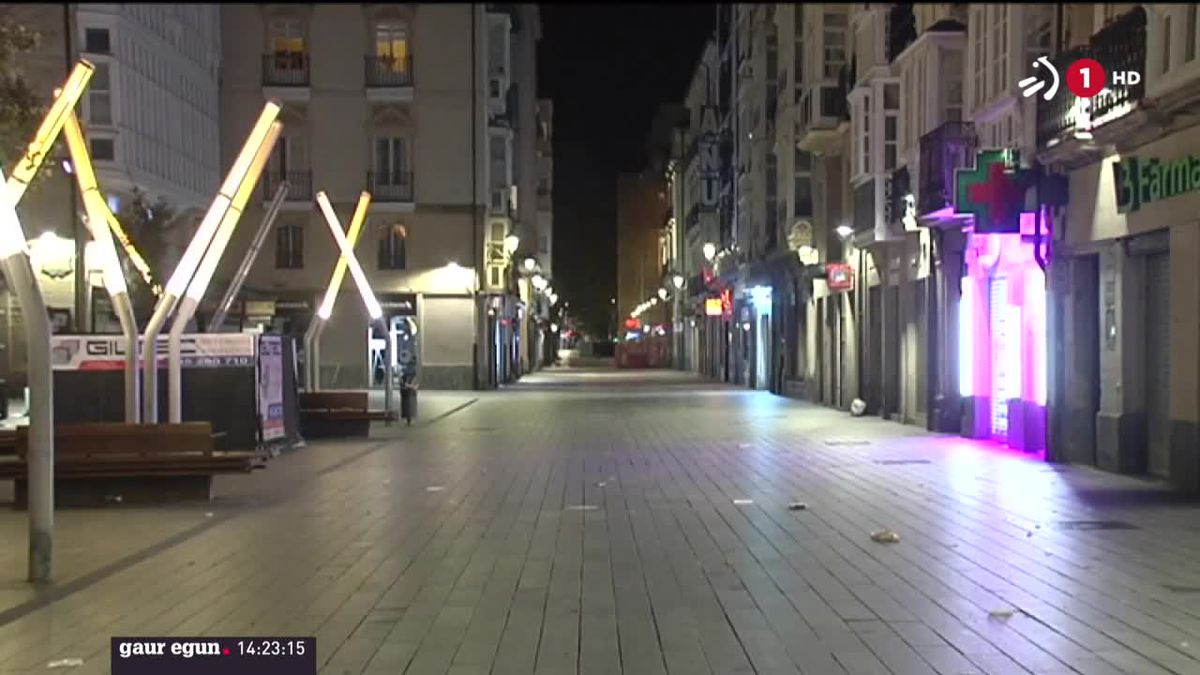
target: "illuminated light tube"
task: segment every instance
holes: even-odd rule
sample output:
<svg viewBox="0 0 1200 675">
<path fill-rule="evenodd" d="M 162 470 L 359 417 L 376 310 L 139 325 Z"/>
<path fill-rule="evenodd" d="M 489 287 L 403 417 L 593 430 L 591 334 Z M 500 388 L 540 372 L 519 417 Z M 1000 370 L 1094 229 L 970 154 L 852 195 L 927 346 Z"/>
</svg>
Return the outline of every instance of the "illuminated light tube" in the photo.
<svg viewBox="0 0 1200 675">
<path fill-rule="evenodd" d="M 9 258 L 26 252 L 27 245 L 23 230 L 15 209 L 15 200 L 11 199 L 13 192 L 9 191 L 6 198 L 0 198 L 0 260 L 5 260 Z M 0 172 L 0 180 L 4 173 Z"/>
<path fill-rule="evenodd" d="M 81 192 L 87 217 L 87 225 L 93 239 L 98 244 L 105 288 L 112 296 L 127 292 L 127 285 L 107 223 L 107 216 L 110 212 L 104 199 L 99 190 L 92 162 L 77 118 L 73 113 L 68 115 L 63 131 L 72 161 L 75 176 Z"/>
<path fill-rule="evenodd" d="M 229 172 L 224 183 L 198 228 L 165 287 L 166 294 L 178 298 L 185 292 L 226 211 L 243 180 L 258 149 L 266 139 L 280 111 L 280 105 L 270 100 L 264 107 L 257 121 Z"/>
<path fill-rule="evenodd" d="M 22 157 L 8 178 L 6 186 L 14 207 L 19 203 L 29 184 L 36 176 L 45 158 L 51 151 L 63 127 L 85 90 L 94 72 L 94 66 L 86 60 L 80 60 L 67 78 Z"/>
<path fill-rule="evenodd" d="M 317 193 L 316 200 L 323 214 L 331 232 L 341 252 L 341 256 L 345 259 L 357 286 L 371 321 L 381 319 L 383 312 L 352 249 L 349 244 L 325 192 Z"/>
<path fill-rule="evenodd" d="M 975 281 L 971 276 L 960 278 L 961 299 L 960 297 L 958 324 L 958 362 L 960 395 L 965 397 L 973 395 L 974 375 L 973 371 L 974 363 L 974 342 L 973 329 L 974 325 Z"/>
<path fill-rule="evenodd" d="M 159 296 L 162 291 L 162 286 L 155 279 L 149 265 L 128 236 L 123 227 L 105 203 L 105 216 L 110 230 L 117 240 L 144 281 L 151 289 L 154 295 Z"/>
<path fill-rule="evenodd" d="M 270 127 L 266 137 L 254 155 L 245 175 L 219 225 L 213 239 L 199 265 L 195 274 L 187 288 L 185 296 L 197 302 L 201 300 L 212 278 L 235 229 L 244 208 L 269 158 L 275 144 L 282 131 L 283 124 L 275 121 Z"/>
<path fill-rule="evenodd" d="M 348 264 L 344 255 L 339 257 L 322 302 L 316 314 L 323 320 L 329 319 L 346 272 Z M 363 191 L 360 195 L 355 211 L 352 217 L 347 235 L 348 246 L 352 249 L 356 246 L 371 199 L 370 192 Z"/>
</svg>

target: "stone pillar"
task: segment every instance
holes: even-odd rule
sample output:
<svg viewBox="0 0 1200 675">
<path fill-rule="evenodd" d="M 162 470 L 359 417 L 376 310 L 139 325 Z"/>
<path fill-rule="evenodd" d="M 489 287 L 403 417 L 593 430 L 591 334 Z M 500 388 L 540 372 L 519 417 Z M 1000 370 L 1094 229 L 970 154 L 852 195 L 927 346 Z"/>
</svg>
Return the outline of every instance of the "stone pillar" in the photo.
<svg viewBox="0 0 1200 675">
<path fill-rule="evenodd" d="M 1200 492 L 1200 277 L 1197 273 L 1196 262 L 1200 254 L 1200 231 L 1194 222 L 1171 228 L 1170 241 L 1170 280 L 1171 288 L 1170 311 L 1171 374 L 1170 385 L 1170 479 L 1173 485 L 1187 492 Z"/>
<path fill-rule="evenodd" d="M 931 388 L 933 392 L 929 426 L 932 431 L 959 433 L 962 427 L 962 407 L 959 386 L 958 340 L 959 322 L 959 304 L 965 237 L 960 230 L 944 230 L 936 239 L 937 243 L 933 256 L 931 274 L 935 297 L 929 308 L 936 329 L 930 333 Z"/>
<path fill-rule="evenodd" d="M 1145 257 L 1130 255 L 1122 242 L 1113 242 L 1100 255 L 1100 307 L 1100 409 L 1096 417 L 1097 465 L 1105 470 L 1139 474 L 1147 470 L 1147 433 L 1145 403 L 1146 394 L 1144 366 L 1145 332 Z"/>
</svg>

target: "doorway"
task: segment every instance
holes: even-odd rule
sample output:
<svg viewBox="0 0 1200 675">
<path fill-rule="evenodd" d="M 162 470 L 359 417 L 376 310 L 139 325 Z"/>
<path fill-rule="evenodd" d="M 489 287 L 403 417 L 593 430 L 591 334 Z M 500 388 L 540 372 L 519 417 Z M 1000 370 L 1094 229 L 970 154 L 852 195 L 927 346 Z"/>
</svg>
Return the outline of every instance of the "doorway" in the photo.
<svg viewBox="0 0 1200 675">
<path fill-rule="evenodd" d="M 1170 343 L 1169 339 L 1170 327 L 1169 301 L 1170 297 L 1169 268 L 1169 252 L 1146 256 L 1146 347 L 1145 352 L 1148 473 L 1161 478 L 1168 477 L 1170 468 L 1169 417 Z"/>
</svg>

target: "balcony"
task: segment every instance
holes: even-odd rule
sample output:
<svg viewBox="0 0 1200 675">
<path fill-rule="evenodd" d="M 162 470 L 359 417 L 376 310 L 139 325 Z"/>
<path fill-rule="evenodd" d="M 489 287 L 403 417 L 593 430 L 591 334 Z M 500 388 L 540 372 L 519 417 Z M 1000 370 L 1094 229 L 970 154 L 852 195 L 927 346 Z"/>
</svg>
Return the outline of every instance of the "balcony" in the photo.
<svg viewBox="0 0 1200 675">
<path fill-rule="evenodd" d="M 387 173 L 367 172 L 367 185 L 374 202 L 384 204 L 403 204 L 412 205 L 414 200 L 413 177 L 411 172 L 391 172 Z"/>
<path fill-rule="evenodd" d="M 799 113 L 797 127 L 797 144 L 799 149 L 810 152 L 831 153 L 839 146 L 839 127 L 846 118 L 848 111 L 846 90 L 840 82 L 827 82 L 816 86 L 807 87 L 798 92 L 797 101 Z"/>
<path fill-rule="evenodd" d="M 919 138 L 919 174 L 917 184 L 917 210 L 919 215 L 928 216 L 953 205 L 955 184 L 954 178 L 955 170 L 972 165 L 978 142 L 974 126 L 971 122 L 949 121 Z"/>
<path fill-rule="evenodd" d="M 369 55 L 364 57 L 365 81 L 368 100 L 383 102 L 400 101 L 412 101 L 413 65 L 411 55 L 402 60 L 387 56 Z"/>
<path fill-rule="evenodd" d="M 311 206 L 312 198 L 312 176 L 311 171 L 272 171 L 268 170 L 263 172 L 260 178 L 260 184 L 262 188 L 262 198 L 263 202 L 269 202 L 274 198 L 274 194 L 280 184 L 285 181 L 289 184 L 288 191 L 284 204 L 302 204 L 307 208 Z"/>
<path fill-rule="evenodd" d="M 1088 161 L 1106 144 L 1128 138 L 1132 128 L 1141 124 L 1141 115 L 1132 115 L 1145 96 L 1145 80 L 1131 86 L 1112 86 L 1085 103 L 1063 86 L 1051 102 L 1038 98 L 1037 123 L 1037 147 L 1050 151 L 1046 161 L 1059 161 L 1071 164 L 1078 161 Z M 1146 54 L 1146 12 L 1138 7 L 1117 18 L 1090 38 L 1088 45 L 1076 47 L 1058 54 L 1052 61 L 1060 73 L 1064 73 L 1071 62 L 1085 56 L 1095 59 L 1110 73 L 1121 71 L 1145 72 Z"/>
<path fill-rule="evenodd" d="M 262 85 L 266 96 L 283 100 L 308 101 L 310 82 L 309 55 L 304 52 L 277 52 L 263 55 L 262 64 Z"/>
</svg>

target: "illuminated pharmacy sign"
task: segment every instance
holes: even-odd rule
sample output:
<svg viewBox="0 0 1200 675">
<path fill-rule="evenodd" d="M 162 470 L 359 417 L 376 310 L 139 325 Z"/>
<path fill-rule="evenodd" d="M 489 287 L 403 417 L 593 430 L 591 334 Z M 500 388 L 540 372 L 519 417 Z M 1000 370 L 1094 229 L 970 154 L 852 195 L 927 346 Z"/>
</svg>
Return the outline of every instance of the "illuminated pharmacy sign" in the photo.
<svg viewBox="0 0 1200 675">
<path fill-rule="evenodd" d="M 1118 212 L 1125 213 L 1136 211 L 1143 205 L 1151 202 L 1169 198 L 1200 189 L 1200 157 L 1190 155 L 1167 162 L 1162 162 L 1156 158 L 1124 157 L 1112 164 Z"/>
</svg>

